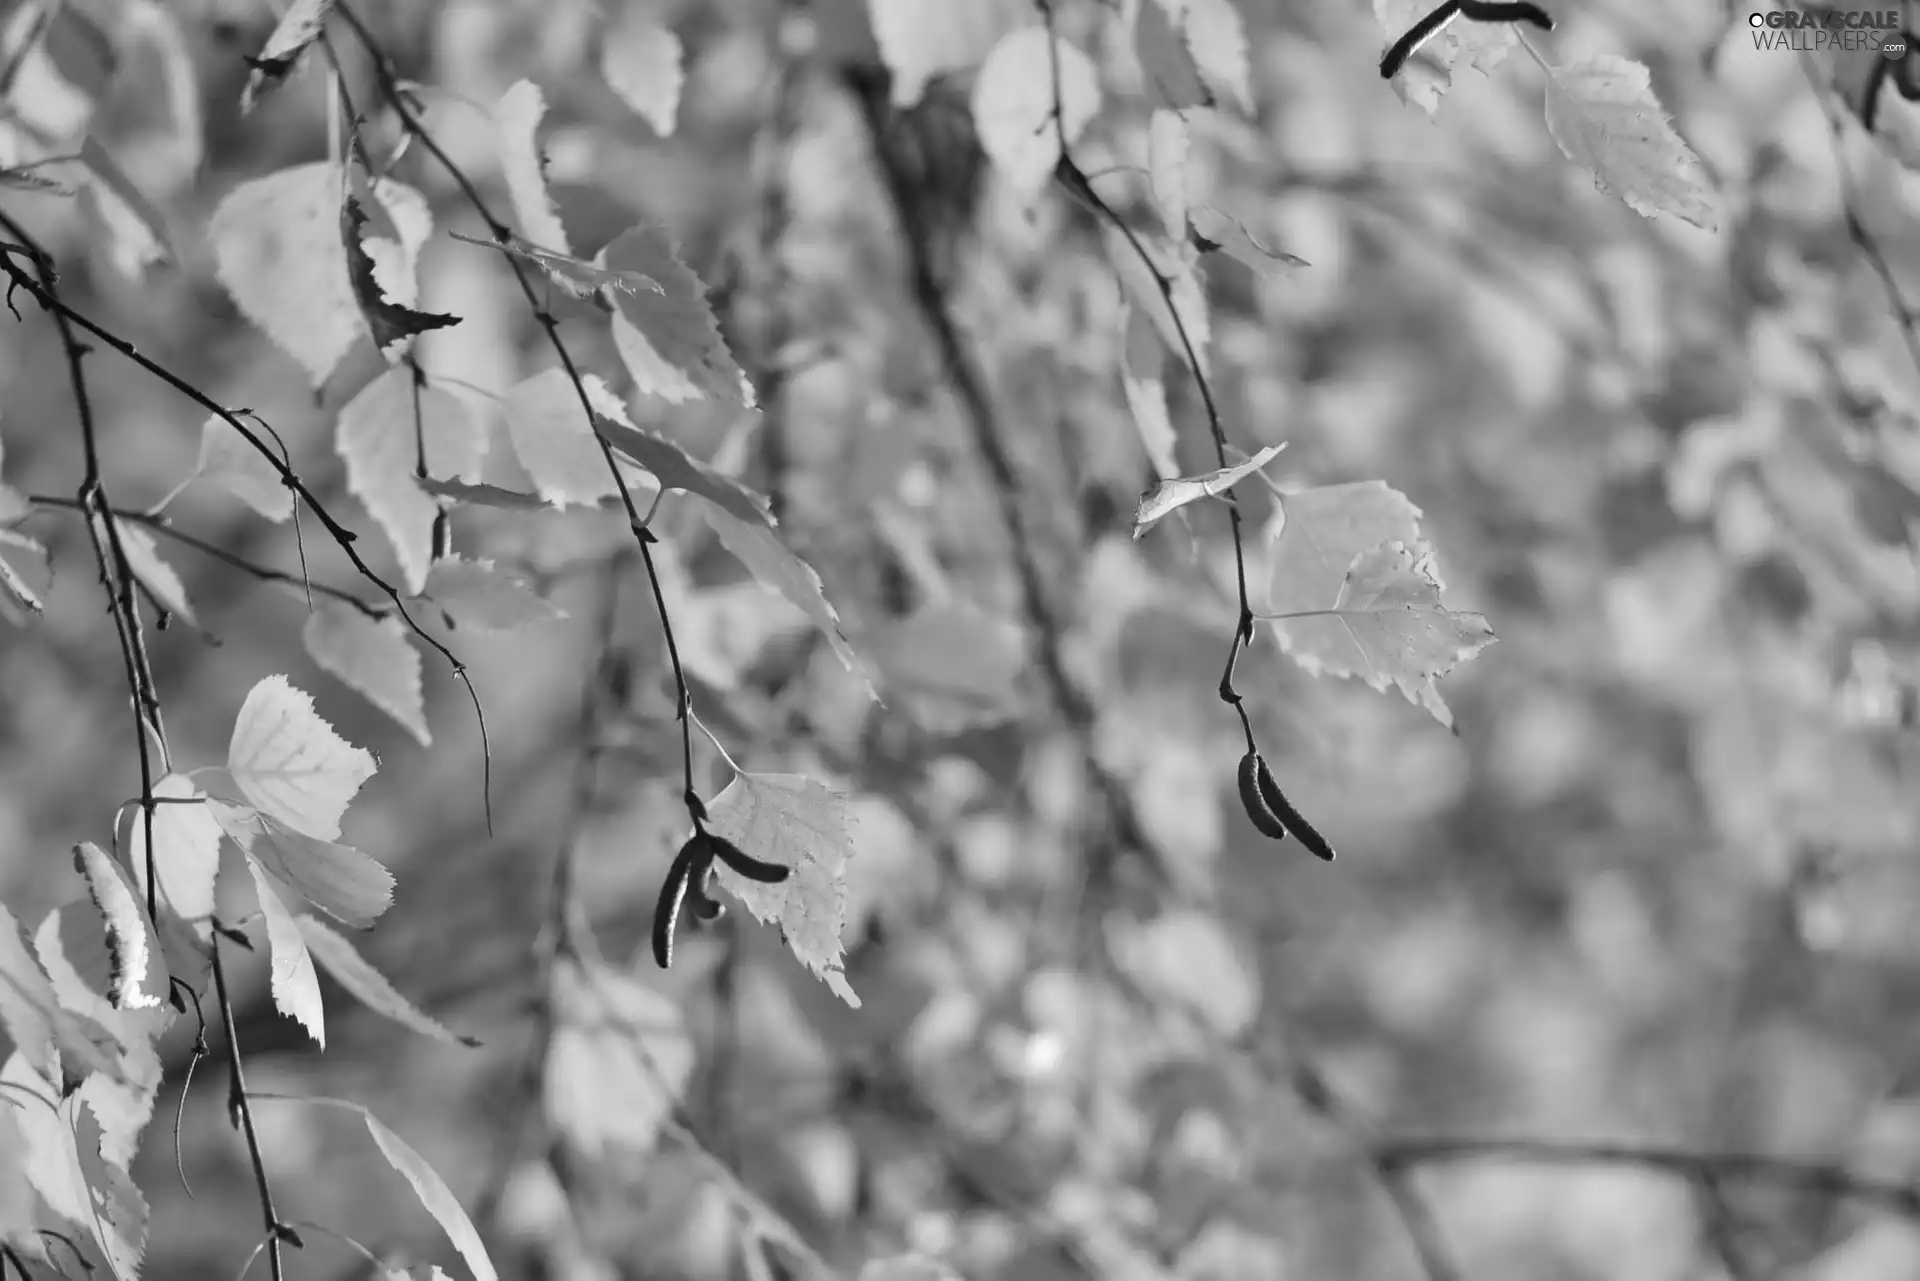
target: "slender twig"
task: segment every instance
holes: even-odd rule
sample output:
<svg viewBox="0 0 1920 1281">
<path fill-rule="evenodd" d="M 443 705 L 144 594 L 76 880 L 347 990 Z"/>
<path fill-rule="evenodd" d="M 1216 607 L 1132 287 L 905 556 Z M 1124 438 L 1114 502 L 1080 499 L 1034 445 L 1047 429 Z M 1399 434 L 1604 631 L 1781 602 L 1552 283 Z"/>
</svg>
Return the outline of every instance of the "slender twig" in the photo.
<svg viewBox="0 0 1920 1281">
<path fill-rule="evenodd" d="M 396 79 L 389 56 L 350 6 L 340 2 L 334 9 L 367 52 L 377 87 L 405 128 L 452 179 L 468 203 L 485 224 L 533 314 L 569 380 L 614 483 L 636 541 L 641 545 L 669 652 L 677 692 L 685 771 L 684 791 L 690 816 L 698 823 L 703 813 L 693 786 L 691 755 L 690 693 L 675 641 L 671 621 L 647 544 L 655 537 L 648 529 L 649 518 L 639 512 L 612 447 L 602 430 L 578 366 L 560 335 L 559 323 L 530 281 L 522 263 L 504 248 L 511 240 L 511 228 L 496 217 L 472 181 L 427 130 Z"/>
<path fill-rule="evenodd" d="M 327 585 L 310 583 L 304 577 L 259 564 L 179 529 L 163 514 L 113 507 L 112 513 L 116 520 L 143 526 L 264 582 L 308 587 L 311 591 L 339 601 L 376 620 L 391 616 L 388 609 L 362 600 L 349 591 Z M 76 500 L 37 494 L 28 496 L 28 501 L 38 507 L 80 510 L 80 505 Z"/>
<path fill-rule="evenodd" d="M 141 798 L 148 914 L 157 915 L 158 878 L 155 870 L 154 772 L 148 732 L 159 746 L 165 768 L 170 757 L 157 687 L 146 649 L 141 619 L 134 599 L 135 579 L 105 487 L 97 431 L 84 368 L 85 347 L 79 340 L 65 305 L 56 305 L 57 277 L 50 257 L 18 222 L 0 211 L 0 225 L 27 249 L 37 278 L 26 276 L 8 254 L 0 254 L 0 262 L 13 282 L 29 290 L 53 318 L 66 361 L 83 443 L 84 475 L 74 506 L 87 515 L 86 523 L 121 651 L 135 720 L 135 742 L 141 777 Z"/>
<path fill-rule="evenodd" d="M 1372 1146 L 1372 1158 L 1388 1168 L 1400 1169 L 1481 1161 L 1504 1161 L 1564 1167 L 1591 1166 L 1634 1167 L 1692 1180 L 1711 1179 L 1722 1185 L 1732 1182 L 1761 1183 L 1812 1195 L 1866 1202 L 1920 1222 L 1920 1184 L 1873 1178 L 1833 1164 L 1745 1153 L 1697 1152 L 1621 1143 L 1585 1143 L 1519 1138 L 1436 1137 L 1381 1140 Z"/>
<path fill-rule="evenodd" d="M 220 934 L 217 928 L 211 941 L 211 961 L 216 993 L 224 1028 L 230 1077 L 228 1103 L 230 1115 L 237 1115 L 243 1128 L 266 1231 L 265 1242 L 273 1281 L 284 1281 L 280 1247 L 282 1226 L 276 1212 L 270 1183 L 255 1123 L 251 1099 L 246 1087 L 233 1006 L 225 977 Z"/>
<path fill-rule="evenodd" d="M 1393 1208 L 1428 1281 L 1463 1281 L 1463 1273 L 1453 1262 L 1430 1205 L 1415 1183 L 1412 1163 L 1397 1163 L 1387 1158 L 1363 1121 L 1311 1063 L 1295 1060 L 1290 1075 L 1296 1096 L 1305 1106 L 1338 1133 L 1368 1165 Z"/>
</svg>

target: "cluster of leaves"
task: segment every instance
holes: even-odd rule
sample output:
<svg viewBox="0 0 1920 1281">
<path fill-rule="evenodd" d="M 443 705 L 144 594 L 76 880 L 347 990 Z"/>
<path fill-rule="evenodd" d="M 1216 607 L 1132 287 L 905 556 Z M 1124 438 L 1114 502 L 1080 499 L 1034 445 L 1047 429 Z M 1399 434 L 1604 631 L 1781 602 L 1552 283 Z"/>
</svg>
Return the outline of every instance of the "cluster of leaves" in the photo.
<svg viewBox="0 0 1920 1281">
<path fill-rule="evenodd" d="M 163 549 L 181 495 L 213 488 L 299 539 L 311 513 L 379 594 L 374 597 L 229 560 L 308 604 L 300 639 L 309 658 L 426 748 L 436 740 L 427 697 L 427 658 L 465 669 L 439 634 L 501 633 L 529 647 L 570 614 L 532 574 L 454 542 L 456 526 L 556 527 L 572 509 L 635 546 L 658 611 L 681 743 L 678 828 L 652 940 L 666 968 L 681 903 L 711 922 L 724 890 L 846 1005 L 868 1015 L 848 955 L 878 912 L 852 868 L 880 809 L 813 775 L 741 770 L 695 704 L 708 654 L 685 653 L 691 593 L 662 586 L 693 558 L 660 533 L 706 527 L 745 574 L 802 619 L 868 705 L 884 699 L 959 705 L 968 724 L 1010 719 L 1024 675 L 1039 671 L 1114 844 L 1165 871 L 1179 863 L 1131 809 L 1097 741 L 1098 713 L 1065 652 L 1026 518 L 1011 494 L 999 508 L 1024 591 L 1017 621 L 939 600 L 897 626 L 855 625 L 726 446 L 708 456 L 694 442 L 766 439 L 783 407 L 747 374 L 691 254 L 653 217 L 616 230 L 590 255 L 550 183 L 547 95 L 528 77 L 479 105 L 404 80 L 355 5 L 294 0 L 252 56 L 236 109 L 255 121 L 308 63 L 325 77 L 329 157 L 251 176 L 221 197 L 206 222 L 213 273 L 239 310 L 325 395 L 369 346 L 382 367 L 333 410 L 330 438 L 350 492 L 381 533 L 391 584 L 297 479 L 289 445 L 274 450 L 210 399 L 194 470 L 148 510 L 99 509 L 127 585 L 158 619 L 202 628 L 201 610 Z M 1222 196 L 1210 169 L 1259 103 L 1249 17 L 1229 0 L 1136 0 L 1121 6 L 1022 0 L 849 0 L 814 6 L 804 47 L 823 62 L 877 55 L 895 121 L 957 85 L 998 199 L 1025 218 L 1083 216 L 1107 304 L 1101 378 L 1117 383 L 1144 461 L 1131 538 L 1168 544 L 1223 509 L 1232 560 L 1197 564 L 1201 619 L 1230 599 L 1220 693 L 1245 739 L 1238 790 L 1251 824 L 1332 861 L 1333 845 L 1282 790 L 1236 681 L 1236 664 L 1261 636 L 1307 675 L 1355 678 L 1457 728 L 1439 681 L 1494 640 L 1486 617 L 1451 606 L 1419 506 L 1381 479 L 1280 488 L 1266 474 L 1281 455 L 1220 393 L 1235 318 L 1218 301 L 1229 280 L 1289 284 L 1315 271 Z M 378 860 L 341 842 L 344 811 L 376 769 L 283 677 L 267 678 L 240 705 L 224 767 L 161 772 L 122 813 L 111 851 L 83 842 L 74 859 L 87 895 L 49 915 L 31 940 L 0 910 L 0 1016 L 15 1050 L 4 1069 L 0 1157 L 0 1236 L 16 1263 L 70 1272 L 61 1250 L 132 1281 L 147 1238 L 147 1209 L 129 1171 L 163 1080 L 157 1040 L 213 987 L 227 1026 L 235 1115 L 245 1115 L 271 1243 L 299 1238 L 274 1212 L 256 1142 L 240 1061 L 221 953 L 260 926 L 274 1006 L 326 1046 L 320 971 L 374 1012 L 448 1046 L 466 1041 L 401 994 L 337 927 L 367 930 L 393 901 L 395 879 Z M 1542 71 L 1544 128 L 1563 157 L 1635 213 L 1717 231 L 1719 196 L 1653 93 L 1649 66 L 1612 53 L 1557 65 L 1514 22 L 1546 25 L 1535 6 L 1375 1 L 1385 72 L 1403 101 L 1433 115 L 1464 67 L 1490 71 L 1519 43 Z M 547 1123 L 590 1161 L 648 1154 L 664 1132 L 690 1137 L 683 1104 L 698 1058 L 684 1010 L 664 989 L 607 961 L 564 902 L 541 974 L 548 1029 L 536 1051 Z M 1165 1043 L 1248 1036 L 1262 1004 L 1242 943 L 1213 915 L 1180 905 L 1110 925 L 1111 988 L 1061 962 L 1027 991 L 1036 1028 L 1065 1027 L 1069 1010 L 1143 992 L 1180 1013 Z M 425 309 L 428 253 L 497 258 L 517 282 L 553 362 L 494 391 L 432 373 L 433 339 L 473 318 Z M 48 174 L 70 172 L 124 271 L 144 273 L 176 255 L 166 221 L 106 151 L 83 117 L 18 122 L 43 155 L 6 159 L 4 199 L 63 200 L 73 193 Z M 597 81 L 663 141 L 677 132 L 690 51 L 661 13 L 633 4 L 594 21 Z M 994 409 L 894 182 L 919 307 L 989 470 L 1011 477 Z M 130 17 L 33 4 L 6 46 L 9 67 L 85 88 L 71 51 L 75 31 L 151 40 L 171 22 L 152 4 Z M 1790 429 L 1689 425 L 1672 481 L 1704 513 Z M 22 522 L 69 503 L 0 487 L 0 600 L 25 623 L 42 612 L 48 549 Z M 357 1104 L 309 1100 L 355 1110 L 479 1281 L 497 1274 L 466 1211 L 420 1156 Z M 469 114 L 511 216 L 498 215 L 428 119 L 438 106 Z M 0 244 L 12 281 L 65 323 L 79 323 L 26 245 Z M 1110 1273 L 1143 1264 L 1122 1229 L 1112 1224 L 1069 1235 Z M 809 1247 L 736 1181 L 730 1185 L 757 1231 L 804 1259 Z M 892 1256 L 868 1265 L 867 1281 L 940 1275 L 942 1264 Z M 692 729 L 732 780 L 702 798 Z M 1242 527 L 1262 487 L 1272 510 L 1257 537 Z M 483 236 L 441 229 L 457 217 L 476 219 Z M 76 504 L 93 519 L 98 476 Z M 159 702 L 135 677 L 135 705 Z M 1822 468 L 1848 465 L 1815 444 Z"/>
</svg>

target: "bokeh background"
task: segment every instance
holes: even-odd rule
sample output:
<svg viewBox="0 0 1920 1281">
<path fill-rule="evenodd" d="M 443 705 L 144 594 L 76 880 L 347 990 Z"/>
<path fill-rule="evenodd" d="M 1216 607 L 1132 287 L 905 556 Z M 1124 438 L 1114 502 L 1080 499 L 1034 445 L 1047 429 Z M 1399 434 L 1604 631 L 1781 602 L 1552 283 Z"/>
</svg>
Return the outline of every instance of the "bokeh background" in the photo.
<svg viewBox="0 0 1920 1281">
<path fill-rule="evenodd" d="M 416 1041 L 330 987 L 325 1054 L 271 1007 L 263 956 L 246 965 L 240 1034 L 254 1087 L 364 1102 L 430 1158 L 478 1218 L 505 1276 L 601 1279 L 810 1275 L 787 1230 L 848 1277 L 870 1256 L 917 1247 L 973 1278 L 1405 1278 L 1437 1275 L 1406 1223 L 1473 1279 L 1920 1276 L 1920 1209 L 1636 1162 L 1502 1156 L 1396 1166 L 1392 1144 L 1434 1134 L 1778 1156 L 1900 1181 L 1920 1163 L 1915 702 L 1920 494 L 1920 194 L 1915 107 L 1888 94 L 1872 137 L 1855 115 L 1867 59 L 1754 48 L 1744 6 L 1561 3 L 1545 52 L 1637 57 L 1720 192 L 1717 232 L 1635 215 L 1562 158 L 1542 122 L 1542 72 L 1518 50 L 1489 74 L 1463 70 L 1431 117 L 1377 75 L 1390 31 L 1359 0 L 1241 0 L 1257 108 L 1196 126 L 1195 181 L 1260 237 L 1312 265 L 1263 277 L 1225 260 L 1206 268 L 1220 414 L 1239 448 L 1288 444 L 1268 474 L 1284 489 L 1379 477 L 1419 505 L 1454 607 L 1484 612 L 1501 639 L 1442 683 L 1458 736 L 1397 695 L 1302 673 L 1263 632 L 1238 681 L 1279 777 L 1343 853 L 1331 867 L 1256 835 L 1232 793 L 1239 724 L 1214 694 L 1234 622 L 1225 512 L 1208 503 L 1134 541 L 1129 517 L 1152 475 L 1120 389 L 1116 285 L 1091 218 L 1056 188 L 1030 207 L 997 184 L 973 141 L 964 73 L 893 113 L 861 4 L 734 0 L 364 0 L 355 9 L 421 91 L 427 128 L 504 210 L 488 108 L 519 78 L 544 88 L 548 177 L 575 245 L 594 249 L 639 220 L 669 228 L 703 281 L 764 414 L 633 408 L 773 500 L 788 544 L 817 568 L 886 701 L 876 705 L 798 614 L 751 579 L 677 497 L 662 507 L 664 584 L 701 719 L 745 769 L 810 774 L 848 792 L 855 830 L 846 1008 L 751 921 L 688 937 L 665 974 L 645 952 L 654 893 L 681 834 L 679 741 L 661 631 L 622 521 L 596 513 L 458 512 L 455 546 L 515 567 L 570 616 L 508 635 L 446 631 L 486 705 L 493 757 L 489 832 L 473 712 L 445 668 L 428 663 L 429 751 L 316 666 L 300 646 L 305 600 L 163 539 L 202 621 L 153 636 L 175 753 L 217 764 L 245 691 L 281 671 L 381 762 L 346 830 L 397 873 L 397 904 L 361 946 L 399 988 L 483 1049 Z M 332 421 L 383 364 L 365 342 L 320 392 L 238 312 L 212 270 L 210 211 L 240 182 L 329 155 L 330 73 L 320 56 L 245 117 L 238 98 L 276 13 L 253 0 L 68 4 L 41 46 L 12 52 L 42 2 L 4 5 L 6 163 L 70 153 L 89 130 L 164 215 L 178 261 L 150 263 L 95 199 L 0 189 L 0 203 L 57 254 L 67 299 L 218 399 L 271 421 L 307 482 L 388 566 L 382 537 L 346 490 Z M 0 632 L 0 884 L 25 922 L 79 893 L 67 854 L 140 790 L 118 655 L 79 522 L 45 509 L 21 526 L 52 546 L 45 618 Z M 252 1180 L 213 1059 L 179 1100 L 192 1034 L 168 1035 L 169 1080 L 135 1172 L 153 1207 L 149 1277 L 232 1275 L 259 1234 Z M 416 144 L 391 171 L 433 198 L 422 305 L 463 319 L 421 341 L 422 365 L 480 405 L 553 359 L 499 256 L 447 236 L 486 228 Z M 350 1117 L 263 1102 L 259 1112 L 283 1216 L 346 1233 L 396 1260 L 462 1266 Z M 26 302 L 0 321 L 0 475 L 22 492 L 70 497 L 80 480 L 80 443 L 54 328 Z M 105 351 L 88 358 L 113 501 L 147 508 L 194 470 L 202 414 Z M 1074 153 L 1123 215 L 1151 220 L 1140 167 L 1150 100 L 1113 7 L 1074 0 L 1057 20 L 1102 68 L 1107 104 Z M 643 1035 L 582 1028 L 538 949 L 556 857 L 570 844 L 599 950 L 629 980 Z M 167 508 L 181 528 L 253 560 L 355 589 L 337 549 L 196 485 Z M 986 383 L 1019 483 L 1010 498 L 981 459 L 909 278 L 917 238 Z M 664 138 L 603 82 L 600 52 L 641 16 L 678 34 L 686 77 L 675 130 Z M 1068 668 L 1098 713 L 1063 720 L 1033 662 L 1016 556 L 1040 566 Z M 1089 877 L 1115 855 L 1087 746 L 1123 788 L 1172 879 Z M 378 154 L 403 136 L 338 22 L 332 48 Z M 562 335 L 585 368 L 630 386 L 592 308 L 556 297 Z M 1193 385 L 1170 380 L 1183 465 L 1212 466 Z M 295 1275 L 365 1275 L 365 1259 L 313 1229 Z M 496 423 L 487 479 L 525 486 Z M 1253 481 L 1236 491 L 1255 532 L 1275 499 Z M 911 176 L 916 208 L 896 207 L 880 164 Z M 699 742 L 703 787 L 729 774 Z"/>
</svg>

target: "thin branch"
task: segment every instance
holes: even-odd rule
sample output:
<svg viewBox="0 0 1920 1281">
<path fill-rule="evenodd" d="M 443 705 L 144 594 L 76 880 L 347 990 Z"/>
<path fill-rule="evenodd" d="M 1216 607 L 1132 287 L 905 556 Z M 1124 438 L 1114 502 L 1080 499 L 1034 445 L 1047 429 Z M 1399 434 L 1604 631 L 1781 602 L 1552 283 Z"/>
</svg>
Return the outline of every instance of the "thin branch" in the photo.
<svg viewBox="0 0 1920 1281">
<path fill-rule="evenodd" d="M 280 1244 L 282 1227 L 276 1212 L 269 1179 L 255 1123 L 251 1100 L 246 1087 L 233 1006 L 227 986 L 222 956 L 220 931 L 216 928 L 211 941 L 211 961 L 216 993 L 225 1033 L 227 1058 L 230 1073 L 228 1103 L 230 1115 L 237 1115 L 243 1128 L 266 1231 L 265 1243 L 273 1281 L 284 1281 Z"/>
<path fill-rule="evenodd" d="M 0 266 L 14 287 L 25 289 L 46 310 L 55 314 L 57 323 L 71 322 L 232 427 L 271 465 L 285 486 L 307 505 L 348 559 L 358 574 L 388 598 L 395 613 L 422 642 L 441 656 L 465 686 L 477 715 L 490 778 L 490 759 L 484 713 L 466 667 L 449 648 L 427 633 L 408 611 L 399 590 L 371 569 L 354 545 L 358 536 L 339 523 L 292 469 L 241 417 L 251 410 L 233 411 L 219 404 L 184 379 L 139 352 L 134 345 L 66 304 L 53 290 L 22 270 L 0 245 Z M 0 215 L 0 226 L 17 229 L 12 220 Z M 488 798 L 489 827 L 491 808 Z"/>
<path fill-rule="evenodd" d="M 25 248 L 33 263 L 37 279 L 24 274 L 9 254 L 0 253 L 0 262 L 13 282 L 31 292 L 52 315 L 65 358 L 82 437 L 85 471 L 74 506 L 83 513 L 121 651 L 135 722 L 135 742 L 141 777 L 141 804 L 146 863 L 147 907 L 149 916 L 157 916 L 156 843 L 154 829 L 154 771 L 150 754 L 149 731 L 160 747 L 165 766 L 170 758 L 157 688 L 146 650 L 142 624 L 134 597 L 135 579 L 107 496 L 96 427 L 84 369 L 85 347 L 78 339 L 64 305 L 54 306 L 58 280 L 51 258 L 18 222 L 0 211 L 0 225 Z"/>
<path fill-rule="evenodd" d="M 180 530 L 164 514 L 115 508 L 111 511 L 116 520 L 140 525 L 264 582 L 302 587 L 350 606 L 372 619 L 380 620 L 391 616 L 387 608 L 364 601 L 349 591 L 327 585 L 311 583 L 302 576 L 275 569 L 244 558 L 221 547 Z M 80 504 L 75 500 L 46 495 L 28 495 L 28 501 L 39 507 L 80 511 Z"/>
<path fill-rule="evenodd" d="M 1720 1185 L 1736 1182 L 1760 1183 L 1817 1196 L 1868 1202 L 1920 1222 L 1920 1184 L 1869 1177 L 1832 1164 L 1743 1153 L 1698 1152 L 1616 1143 L 1581 1143 L 1519 1138 L 1432 1137 L 1382 1140 L 1371 1148 L 1374 1161 L 1394 1169 L 1483 1161 L 1504 1161 L 1563 1167 L 1600 1166 L 1633 1167 L 1695 1181 L 1710 1180 Z"/>
<path fill-rule="evenodd" d="M 598 419 L 580 371 L 560 335 L 558 322 L 528 279 L 524 266 L 504 248 L 511 240 L 511 228 L 495 217 L 476 186 L 427 130 L 395 78 L 389 56 L 350 6 L 340 2 L 334 9 L 367 52 L 377 87 L 410 135 L 417 139 L 460 189 L 467 202 L 482 219 L 513 276 L 569 380 L 617 490 L 636 541 L 640 544 L 668 647 L 677 692 L 683 751 L 687 766 L 683 787 L 688 809 L 697 826 L 704 813 L 695 794 L 691 769 L 691 696 L 674 637 L 673 628 L 647 544 L 654 538 L 636 505 L 612 447 L 599 426 Z M 331 58 L 331 44 L 325 44 Z"/>
</svg>

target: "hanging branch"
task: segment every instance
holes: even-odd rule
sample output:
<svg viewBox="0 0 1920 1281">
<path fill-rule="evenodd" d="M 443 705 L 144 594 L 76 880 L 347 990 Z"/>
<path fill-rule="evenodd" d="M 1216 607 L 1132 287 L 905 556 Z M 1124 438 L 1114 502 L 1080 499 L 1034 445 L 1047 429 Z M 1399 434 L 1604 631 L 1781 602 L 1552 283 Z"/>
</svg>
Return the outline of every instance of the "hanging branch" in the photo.
<svg viewBox="0 0 1920 1281">
<path fill-rule="evenodd" d="M 691 696 L 650 545 L 658 539 L 638 509 L 611 446 L 602 431 L 578 367 L 560 335 L 558 321 L 542 301 L 521 264 L 506 248 L 512 241 L 512 229 L 496 217 L 474 183 L 428 131 L 394 75 L 391 58 L 351 6 L 340 2 L 334 9 L 367 52 L 377 88 L 410 136 L 416 139 L 448 175 L 487 228 L 571 384 L 617 490 L 648 575 L 667 646 L 676 689 L 683 758 L 683 800 L 697 829 L 706 817 L 693 781 L 691 741 Z M 323 47 L 338 66 L 331 44 L 322 39 Z"/>
</svg>

